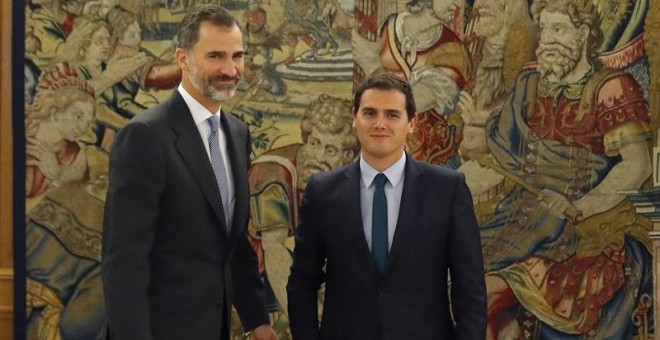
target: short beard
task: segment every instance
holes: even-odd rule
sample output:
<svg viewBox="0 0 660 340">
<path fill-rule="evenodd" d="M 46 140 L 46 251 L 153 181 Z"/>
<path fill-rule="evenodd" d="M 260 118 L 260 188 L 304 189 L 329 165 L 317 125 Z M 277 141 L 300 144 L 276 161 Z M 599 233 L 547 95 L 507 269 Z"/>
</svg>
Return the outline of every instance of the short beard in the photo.
<svg viewBox="0 0 660 340">
<path fill-rule="evenodd" d="M 298 152 L 296 156 L 296 167 L 298 178 L 298 184 L 301 188 L 305 188 L 308 178 L 317 173 L 331 170 L 332 168 L 330 165 L 324 162 L 318 162 L 315 158 L 315 156 L 310 154 L 306 149 L 306 145 L 302 145 Z"/>
<path fill-rule="evenodd" d="M 197 77 L 198 71 L 195 65 L 191 63 L 191 71 L 189 75 L 189 79 L 194 87 L 206 98 L 216 102 L 220 102 L 228 100 L 232 98 L 236 94 L 237 85 L 233 85 L 225 86 L 221 89 L 217 89 L 210 83 L 217 78 L 223 77 L 225 76 L 213 76 L 206 79 L 201 79 Z"/>
<path fill-rule="evenodd" d="M 190 80 L 193 85 L 205 98 L 218 102 L 224 101 L 229 99 L 233 97 L 236 91 L 236 86 L 225 88 L 219 90 L 217 89 L 207 82 L 203 84 L 202 80 L 191 74 L 190 76 Z"/>
<path fill-rule="evenodd" d="M 542 78 L 554 75 L 557 79 L 561 79 L 573 70 L 574 70 L 578 62 L 582 57 L 582 49 L 583 45 L 580 39 L 575 39 L 571 44 L 571 46 L 564 45 L 558 42 L 547 44 L 541 44 L 537 49 L 536 53 L 538 61 L 538 70 Z M 549 52 L 555 52 L 556 56 L 549 56 Z"/>
</svg>

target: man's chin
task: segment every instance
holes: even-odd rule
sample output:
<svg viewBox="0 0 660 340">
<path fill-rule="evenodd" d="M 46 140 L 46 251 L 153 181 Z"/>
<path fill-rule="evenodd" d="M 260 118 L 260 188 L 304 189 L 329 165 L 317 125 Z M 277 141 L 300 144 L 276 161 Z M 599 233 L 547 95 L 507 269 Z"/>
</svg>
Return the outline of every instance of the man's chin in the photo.
<svg viewBox="0 0 660 340">
<path fill-rule="evenodd" d="M 236 93 L 236 89 L 231 89 L 233 90 L 224 90 L 214 91 L 210 93 L 208 97 L 213 100 L 218 101 L 223 101 L 231 99 L 235 94 Z"/>
</svg>

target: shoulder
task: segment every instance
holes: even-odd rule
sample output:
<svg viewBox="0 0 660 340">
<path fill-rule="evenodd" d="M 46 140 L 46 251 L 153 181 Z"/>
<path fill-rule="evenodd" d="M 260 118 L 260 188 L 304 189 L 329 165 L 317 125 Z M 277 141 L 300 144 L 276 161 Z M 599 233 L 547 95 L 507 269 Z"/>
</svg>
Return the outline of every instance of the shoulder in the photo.
<svg viewBox="0 0 660 340">
<path fill-rule="evenodd" d="M 233 125 L 241 130 L 243 130 L 246 132 L 248 131 L 248 127 L 246 123 L 240 118 L 235 114 L 230 112 L 224 111 L 223 112 L 223 113 L 226 118 L 228 123 Z"/>
<path fill-rule="evenodd" d="M 346 178 L 353 176 L 359 176 L 359 165 L 355 162 L 350 164 L 328 171 L 315 174 L 310 177 L 308 181 L 308 187 L 313 186 L 315 190 L 323 192 L 326 191 L 331 191 L 340 190 L 341 185 L 346 182 Z"/>
<path fill-rule="evenodd" d="M 186 114 L 188 111 L 177 110 L 172 107 L 171 98 L 151 107 L 134 117 L 124 126 L 120 129 L 115 139 L 115 144 L 125 139 L 132 140 L 139 138 L 140 140 L 147 139 L 153 139 L 160 134 L 169 130 L 169 114 Z"/>
<path fill-rule="evenodd" d="M 407 162 L 409 162 L 406 172 L 417 172 L 421 175 L 429 179 L 435 181 L 452 182 L 464 181 L 464 176 L 462 173 L 445 166 L 431 164 L 424 162 L 419 161 L 409 158 Z"/>
<path fill-rule="evenodd" d="M 624 99 L 631 98 L 643 98 L 643 90 L 639 84 L 630 74 L 623 72 L 612 72 L 603 76 L 603 79 L 600 81 L 598 93 L 599 102 L 609 99 L 616 99 L 616 97 L 623 97 Z"/>
<path fill-rule="evenodd" d="M 387 31 L 389 26 L 394 24 L 397 19 L 397 18 L 401 18 L 403 13 L 393 13 L 388 16 L 381 24 L 379 28 L 380 34 L 381 35 L 388 32 Z"/>
<path fill-rule="evenodd" d="M 143 125 L 150 128 L 157 128 L 164 124 L 164 123 L 168 121 L 167 115 L 168 109 L 164 103 L 159 103 L 152 107 L 137 115 L 128 122 L 120 131 L 129 128 L 134 128 L 138 125 Z"/>
<path fill-rule="evenodd" d="M 461 173 L 453 169 L 446 166 L 431 164 L 424 162 L 413 160 L 416 164 L 426 172 L 430 173 L 437 176 L 441 176 L 451 178 L 459 178 L 463 175 Z"/>
<path fill-rule="evenodd" d="M 138 123 L 145 124 L 152 127 L 155 124 L 167 122 L 169 118 L 169 115 L 175 115 L 186 114 L 190 115 L 190 112 L 185 102 L 177 90 L 175 89 L 169 97 L 163 101 L 149 108 L 148 109 L 132 118 L 129 124 L 134 123 L 132 124 Z"/>
</svg>

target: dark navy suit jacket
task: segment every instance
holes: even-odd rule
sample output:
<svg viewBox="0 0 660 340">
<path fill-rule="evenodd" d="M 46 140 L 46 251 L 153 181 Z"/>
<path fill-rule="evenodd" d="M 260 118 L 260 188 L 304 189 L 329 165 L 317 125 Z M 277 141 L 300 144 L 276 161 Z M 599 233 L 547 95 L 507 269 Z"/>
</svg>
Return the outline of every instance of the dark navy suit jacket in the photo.
<svg viewBox="0 0 660 340">
<path fill-rule="evenodd" d="M 360 170 L 357 162 L 346 167 L 313 176 L 307 186 L 301 209 L 302 221 L 296 232 L 294 260 L 288 285 L 289 313 L 292 333 L 295 340 L 332 339 L 362 339 L 422 340 L 455 339 L 478 340 L 485 338 L 486 322 L 486 297 L 480 239 L 470 193 L 461 174 L 452 170 L 416 161 L 408 156 L 405 168 L 405 178 L 397 226 L 389 254 L 387 270 L 383 275 L 378 272 L 365 239 L 360 206 Z M 322 319 L 319 326 L 317 308 L 317 289 L 325 282 L 325 296 Z M 451 294 L 448 289 L 448 272 L 451 272 Z"/>
</svg>

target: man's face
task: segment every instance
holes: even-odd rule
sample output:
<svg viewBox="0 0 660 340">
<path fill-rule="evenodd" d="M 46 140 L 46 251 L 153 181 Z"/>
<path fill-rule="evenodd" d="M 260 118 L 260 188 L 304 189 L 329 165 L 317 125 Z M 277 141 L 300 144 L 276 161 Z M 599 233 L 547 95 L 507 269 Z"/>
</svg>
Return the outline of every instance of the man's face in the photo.
<svg viewBox="0 0 660 340">
<path fill-rule="evenodd" d="M 304 188 L 310 176 L 316 173 L 327 171 L 340 167 L 349 163 L 355 158 L 354 152 L 346 148 L 346 144 L 351 137 L 349 133 L 345 132 L 335 134 L 323 131 L 313 127 L 311 132 L 307 139 L 306 143 L 299 148 L 296 158 L 296 164 L 298 176 L 298 183 L 299 187 Z"/>
<path fill-rule="evenodd" d="M 456 0 L 432 0 L 432 9 L 435 17 L 443 23 L 447 25 L 451 24 L 454 20 L 455 12 L 458 7 Z"/>
<path fill-rule="evenodd" d="M 583 56 L 583 51 L 588 33 L 587 26 L 575 27 L 567 14 L 544 10 L 540 12 L 539 25 L 541 32 L 541 38 L 536 53 L 538 59 L 541 76 L 547 77 L 553 80 L 558 81 L 574 69 Z"/>
<path fill-rule="evenodd" d="M 500 31 L 505 25 L 504 25 L 507 19 L 505 16 L 505 10 L 506 2 L 503 0 L 476 0 L 475 6 L 479 11 L 479 18 L 474 27 L 474 30 L 479 37 L 491 37 Z"/>
<path fill-rule="evenodd" d="M 400 157 L 404 150 L 407 135 L 413 131 L 413 122 L 408 120 L 406 109 L 406 99 L 404 94 L 397 90 L 383 90 L 372 88 L 364 91 L 360 100 L 359 108 L 354 114 L 353 126 L 361 144 L 361 151 L 364 158 L 370 165 L 383 164 L 392 164 Z"/>
<path fill-rule="evenodd" d="M 86 57 L 90 60 L 100 63 L 108 60 L 110 56 L 111 51 L 110 36 L 108 29 L 102 26 L 93 35 L 90 43 L 88 48 Z"/>
<path fill-rule="evenodd" d="M 134 21 L 127 27 L 119 39 L 119 43 L 122 45 L 135 47 L 139 47 L 142 40 L 141 29 L 138 22 Z"/>
<path fill-rule="evenodd" d="M 89 127 L 94 117 L 94 107 L 92 102 L 79 100 L 72 103 L 66 108 L 53 113 L 55 116 L 53 120 L 55 129 L 57 129 L 63 139 L 70 141 L 74 141 L 79 137 L 83 135 Z"/>
<path fill-rule="evenodd" d="M 241 30 L 237 26 L 227 27 L 218 26 L 208 22 L 202 22 L 200 26 L 199 39 L 190 51 L 186 52 L 180 49 L 177 50 L 177 61 L 182 70 L 184 85 L 193 97 L 199 101 L 221 102 L 230 98 L 234 95 L 240 79 L 244 70 L 244 54 Z"/>
</svg>

